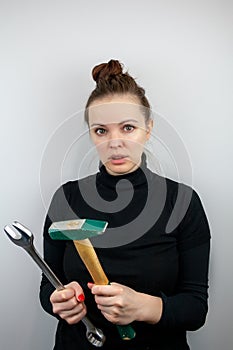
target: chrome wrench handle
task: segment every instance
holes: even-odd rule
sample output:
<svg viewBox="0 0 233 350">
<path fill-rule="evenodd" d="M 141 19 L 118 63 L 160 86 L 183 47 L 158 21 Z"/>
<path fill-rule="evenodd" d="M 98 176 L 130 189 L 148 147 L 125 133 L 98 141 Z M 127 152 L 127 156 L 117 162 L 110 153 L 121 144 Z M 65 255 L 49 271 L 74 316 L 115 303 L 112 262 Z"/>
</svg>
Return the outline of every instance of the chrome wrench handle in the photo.
<svg viewBox="0 0 233 350">
<path fill-rule="evenodd" d="M 58 278 L 57 277 L 46 263 L 40 256 L 36 250 L 35 248 L 31 247 L 31 249 L 26 250 L 29 254 L 41 269 L 54 287 L 58 290 L 62 290 L 65 288 Z M 89 341 L 94 345 L 98 347 L 104 346 L 103 345 L 103 341 L 104 343 L 105 338 L 102 331 L 94 326 L 90 320 L 85 316 L 86 317 L 83 317 L 81 321 L 83 322 L 86 327 L 86 336 Z"/>
<path fill-rule="evenodd" d="M 64 286 L 51 269 L 47 264 L 40 256 L 38 252 L 37 252 L 35 248 L 31 247 L 31 249 L 26 250 L 29 254 L 41 269 L 54 287 L 58 290 L 62 290 L 66 288 Z M 105 337 L 102 331 L 94 326 L 88 317 L 84 316 L 81 321 L 83 322 L 86 327 L 86 336 L 89 342 L 93 344 L 94 346 L 99 347 L 103 346 L 104 340 L 105 342 Z"/>
</svg>

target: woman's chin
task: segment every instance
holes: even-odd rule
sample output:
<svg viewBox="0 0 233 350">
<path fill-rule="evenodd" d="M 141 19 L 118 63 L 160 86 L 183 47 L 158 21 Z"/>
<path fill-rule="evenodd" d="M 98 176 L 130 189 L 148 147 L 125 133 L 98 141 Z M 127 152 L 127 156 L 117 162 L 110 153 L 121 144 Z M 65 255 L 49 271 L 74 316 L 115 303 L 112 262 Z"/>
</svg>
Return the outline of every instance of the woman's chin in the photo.
<svg viewBox="0 0 233 350">
<path fill-rule="evenodd" d="M 118 176 L 121 175 L 133 172 L 134 171 L 138 168 L 138 164 L 133 163 L 135 162 L 129 161 L 127 162 L 115 164 L 111 162 L 107 162 L 105 165 L 106 170 L 109 174 Z"/>
</svg>

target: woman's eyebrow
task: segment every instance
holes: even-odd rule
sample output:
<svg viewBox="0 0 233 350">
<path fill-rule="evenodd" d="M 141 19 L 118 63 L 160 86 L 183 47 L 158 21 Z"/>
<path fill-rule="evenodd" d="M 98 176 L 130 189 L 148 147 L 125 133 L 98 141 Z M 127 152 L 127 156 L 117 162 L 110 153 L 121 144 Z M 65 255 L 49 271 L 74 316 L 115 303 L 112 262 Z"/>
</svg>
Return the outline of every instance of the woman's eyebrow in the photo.
<svg viewBox="0 0 233 350">
<path fill-rule="evenodd" d="M 90 127 L 93 127 L 98 126 L 103 127 L 109 124 L 117 124 L 121 125 L 127 123 L 133 122 L 134 123 L 138 123 L 138 120 L 132 119 L 126 119 L 128 120 L 123 120 L 123 121 L 119 123 L 114 122 L 112 123 L 106 123 L 108 124 L 97 123 L 99 122 L 91 124 Z"/>
<path fill-rule="evenodd" d="M 132 122 L 133 123 L 138 123 L 138 120 L 132 119 L 127 119 L 129 120 L 125 120 L 119 123 L 120 125 L 123 124 Z"/>
<path fill-rule="evenodd" d="M 108 124 L 94 123 L 90 125 L 90 127 L 101 126 L 102 127 L 107 125 Z"/>
</svg>

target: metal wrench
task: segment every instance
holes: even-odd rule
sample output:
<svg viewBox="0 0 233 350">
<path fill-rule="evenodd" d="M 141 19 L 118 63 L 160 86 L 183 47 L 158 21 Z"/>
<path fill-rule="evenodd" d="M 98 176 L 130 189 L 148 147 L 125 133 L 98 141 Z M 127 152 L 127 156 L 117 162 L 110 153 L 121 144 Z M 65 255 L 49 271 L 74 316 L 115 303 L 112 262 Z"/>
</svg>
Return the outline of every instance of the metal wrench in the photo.
<svg viewBox="0 0 233 350">
<path fill-rule="evenodd" d="M 27 252 L 41 269 L 54 287 L 58 290 L 61 290 L 65 288 L 63 285 L 50 268 L 42 258 L 36 250 L 33 243 L 34 237 L 31 231 L 18 222 L 16 221 L 12 224 L 13 228 L 8 225 L 5 226 L 4 229 L 5 232 L 12 242 L 21 247 Z M 86 316 L 81 320 L 86 327 L 86 336 L 89 342 L 97 347 L 102 347 L 104 343 L 106 338 L 101 329 L 95 327 L 90 320 Z"/>
</svg>

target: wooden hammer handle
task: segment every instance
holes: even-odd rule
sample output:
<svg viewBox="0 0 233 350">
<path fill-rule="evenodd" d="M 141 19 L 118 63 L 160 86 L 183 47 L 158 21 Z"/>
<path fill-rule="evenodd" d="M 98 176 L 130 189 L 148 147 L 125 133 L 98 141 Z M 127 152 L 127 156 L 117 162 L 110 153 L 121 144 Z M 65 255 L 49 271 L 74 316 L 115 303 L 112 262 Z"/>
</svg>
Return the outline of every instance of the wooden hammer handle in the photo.
<svg viewBox="0 0 233 350">
<path fill-rule="evenodd" d="M 94 283 L 100 285 L 105 285 L 109 284 L 109 280 L 105 274 L 94 249 L 94 248 L 88 238 L 83 240 L 79 240 L 81 241 L 75 240 L 73 241 L 77 251 L 79 255 L 93 279 Z M 129 340 L 135 337 L 136 334 L 134 330 L 131 325 L 117 325 L 117 328 L 120 335 L 123 340 Z"/>
<path fill-rule="evenodd" d="M 109 283 L 108 279 L 105 274 L 101 265 L 94 249 L 89 239 L 80 240 L 80 241 L 76 240 L 75 239 L 74 244 L 78 252 L 80 257 L 88 270 L 95 284 L 102 285 L 110 284 Z"/>
</svg>

